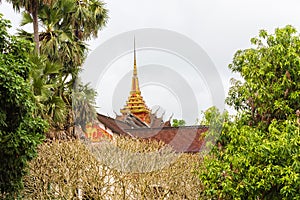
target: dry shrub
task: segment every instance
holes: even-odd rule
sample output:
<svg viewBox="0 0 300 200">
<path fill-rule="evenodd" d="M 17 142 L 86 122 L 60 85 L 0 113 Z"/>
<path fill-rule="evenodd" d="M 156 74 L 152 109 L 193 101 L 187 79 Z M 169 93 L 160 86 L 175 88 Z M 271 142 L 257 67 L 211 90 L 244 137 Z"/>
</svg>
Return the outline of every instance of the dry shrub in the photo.
<svg viewBox="0 0 300 200">
<path fill-rule="evenodd" d="M 166 147 L 159 142 L 117 137 L 110 142 L 106 141 L 96 144 L 86 143 L 77 140 L 73 141 L 59 142 L 55 141 L 41 145 L 39 149 L 39 156 L 30 163 L 30 174 L 24 178 L 25 187 L 23 194 L 25 199 L 197 199 L 200 193 L 201 185 L 197 177 L 192 171 L 199 162 L 199 156 L 196 154 L 175 154 L 170 147 Z M 160 167 L 153 166 L 156 164 Z"/>
<path fill-rule="evenodd" d="M 30 174 L 24 178 L 24 182 L 25 188 L 23 192 L 25 199 L 70 199 L 80 196 L 80 191 L 88 191 L 93 190 L 94 195 L 105 196 L 105 188 L 110 184 L 106 184 L 112 172 L 106 167 L 101 165 L 83 144 L 79 141 L 65 141 L 46 143 L 39 147 L 39 156 L 30 163 Z"/>
<path fill-rule="evenodd" d="M 172 163 L 174 163 L 179 155 L 175 154 L 174 150 L 169 146 L 164 145 L 162 142 L 152 141 L 148 141 L 140 139 L 136 139 L 125 137 L 118 137 L 113 140 L 106 140 L 97 144 L 89 145 L 90 149 L 100 162 L 109 167 L 118 171 L 132 173 L 139 173 L 155 171 L 159 170 L 168 166 Z"/>
</svg>

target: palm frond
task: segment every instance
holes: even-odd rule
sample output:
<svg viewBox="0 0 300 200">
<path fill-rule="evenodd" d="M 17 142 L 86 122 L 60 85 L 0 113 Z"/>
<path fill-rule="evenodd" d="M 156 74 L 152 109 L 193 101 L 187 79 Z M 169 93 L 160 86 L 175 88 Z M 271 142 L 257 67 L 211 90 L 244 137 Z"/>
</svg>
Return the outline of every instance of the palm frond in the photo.
<svg viewBox="0 0 300 200">
<path fill-rule="evenodd" d="M 23 11 L 22 14 L 22 19 L 20 23 L 20 26 L 23 26 L 28 24 L 33 23 L 33 20 L 30 14 L 31 13 L 26 12 L 28 11 Z"/>
</svg>

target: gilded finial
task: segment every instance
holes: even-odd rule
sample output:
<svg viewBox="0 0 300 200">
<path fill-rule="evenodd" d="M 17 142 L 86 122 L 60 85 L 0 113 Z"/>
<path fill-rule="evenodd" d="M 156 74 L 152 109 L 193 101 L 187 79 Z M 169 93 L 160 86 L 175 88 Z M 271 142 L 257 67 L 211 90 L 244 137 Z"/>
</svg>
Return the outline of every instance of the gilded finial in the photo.
<svg viewBox="0 0 300 200">
<path fill-rule="evenodd" d="M 126 104 L 123 109 L 120 110 L 123 115 L 130 114 L 131 114 L 139 118 L 139 119 L 149 125 L 151 121 L 150 116 L 150 111 L 148 107 L 147 107 L 143 98 L 141 95 L 141 91 L 140 91 L 138 78 L 137 73 L 136 55 L 136 51 L 135 36 L 134 38 L 134 67 L 133 72 L 131 89 L 130 94 L 126 103 Z"/>
<path fill-rule="evenodd" d="M 134 38 L 134 67 L 133 71 L 132 84 L 131 93 L 139 94 L 141 93 L 139 87 L 137 72 L 136 57 L 135 39 L 135 36 Z"/>
<path fill-rule="evenodd" d="M 134 68 L 133 75 L 136 76 L 137 76 L 137 72 L 136 59 L 136 54 L 135 41 L 135 35 L 134 37 Z"/>
</svg>

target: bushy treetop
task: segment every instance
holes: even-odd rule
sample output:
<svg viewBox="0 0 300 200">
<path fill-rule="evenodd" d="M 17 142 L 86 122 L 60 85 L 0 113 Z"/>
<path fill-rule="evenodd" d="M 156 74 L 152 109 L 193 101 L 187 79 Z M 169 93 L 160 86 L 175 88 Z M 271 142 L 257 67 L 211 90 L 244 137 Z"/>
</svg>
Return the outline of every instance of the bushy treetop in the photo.
<svg viewBox="0 0 300 200">
<path fill-rule="evenodd" d="M 32 49 L 32 44 L 8 34 L 7 29 L 10 26 L 9 21 L 2 19 L 2 15 L 0 13 L 0 158 L 1 162 L 0 169 L 0 198 L 16 198 L 16 194 L 23 188 L 22 177 L 26 171 L 27 161 L 32 159 L 36 154 L 36 146 L 41 143 L 43 139 L 43 135 L 46 125 L 40 118 L 33 118 L 34 104 L 33 96 L 29 80 L 29 74 L 32 64 L 28 59 L 28 55 Z"/>
<path fill-rule="evenodd" d="M 229 95 L 226 102 L 237 110 L 249 115 L 249 119 L 247 123 L 255 125 L 260 122 L 264 122 L 264 124 L 270 124 L 273 119 L 283 120 L 296 116 L 296 110 L 300 108 L 300 38 L 295 28 L 291 26 L 286 26 L 285 28 L 281 28 L 276 29 L 274 34 L 268 34 L 265 30 L 261 30 L 259 36 L 251 39 L 251 43 L 256 47 L 237 51 L 234 57 L 233 63 L 228 66 L 234 72 L 238 72 L 245 81 L 232 80 L 233 86 L 230 90 Z"/>
<path fill-rule="evenodd" d="M 233 63 L 228 67 L 234 72 L 238 72 L 244 80 L 240 81 L 234 80 L 227 99 L 227 103 L 235 108 L 239 112 L 233 120 L 226 119 L 218 142 L 214 149 L 204 159 L 204 165 L 199 172 L 199 176 L 205 187 L 202 197 L 210 199 L 300 199 L 299 191 L 300 185 L 300 91 L 300 37 L 292 26 L 276 29 L 274 34 L 270 34 L 265 31 L 260 31 L 259 37 L 250 40 L 255 47 L 237 52 L 233 59 Z"/>
</svg>

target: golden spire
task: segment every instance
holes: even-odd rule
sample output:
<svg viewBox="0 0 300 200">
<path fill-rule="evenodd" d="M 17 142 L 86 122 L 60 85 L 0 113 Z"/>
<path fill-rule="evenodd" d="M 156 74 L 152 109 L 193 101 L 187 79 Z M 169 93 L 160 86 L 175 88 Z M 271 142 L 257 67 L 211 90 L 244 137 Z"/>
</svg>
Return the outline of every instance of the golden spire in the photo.
<svg viewBox="0 0 300 200">
<path fill-rule="evenodd" d="M 136 54 L 135 41 L 135 36 L 134 38 L 134 68 L 133 75 L 136 76 L 137 76 L 137 72 L 136 59 Z"/>
<path fill-rule="evenodd" d="M 143 121 L 148 124 L 150 124 L 150 111 L 146 105 L 144 100 L 143 99 L 142 95 L 141 97 L 141 92 L 139 87 L 139 83 L 137 73 L 136 56 L 135 41 L 135 37 L 134 39 L 134 65 L 132 81 L 131 89 L 130 94 L 127 101 L 126 100 L 126 104 L 123 109 L 120 110 L 122 114 L 126 114 L 130 113 L 134 115 Z"/>
<path fill-rule="evenodd" d="M 132 83 L 131 90 L 130 94 L 141 94 L 139 87 L 139 85 L 137 73 L 136 57 L 135 41 L 135 36 L 134 39 L 134 67 L 133 72 Z"/>
</svg>

